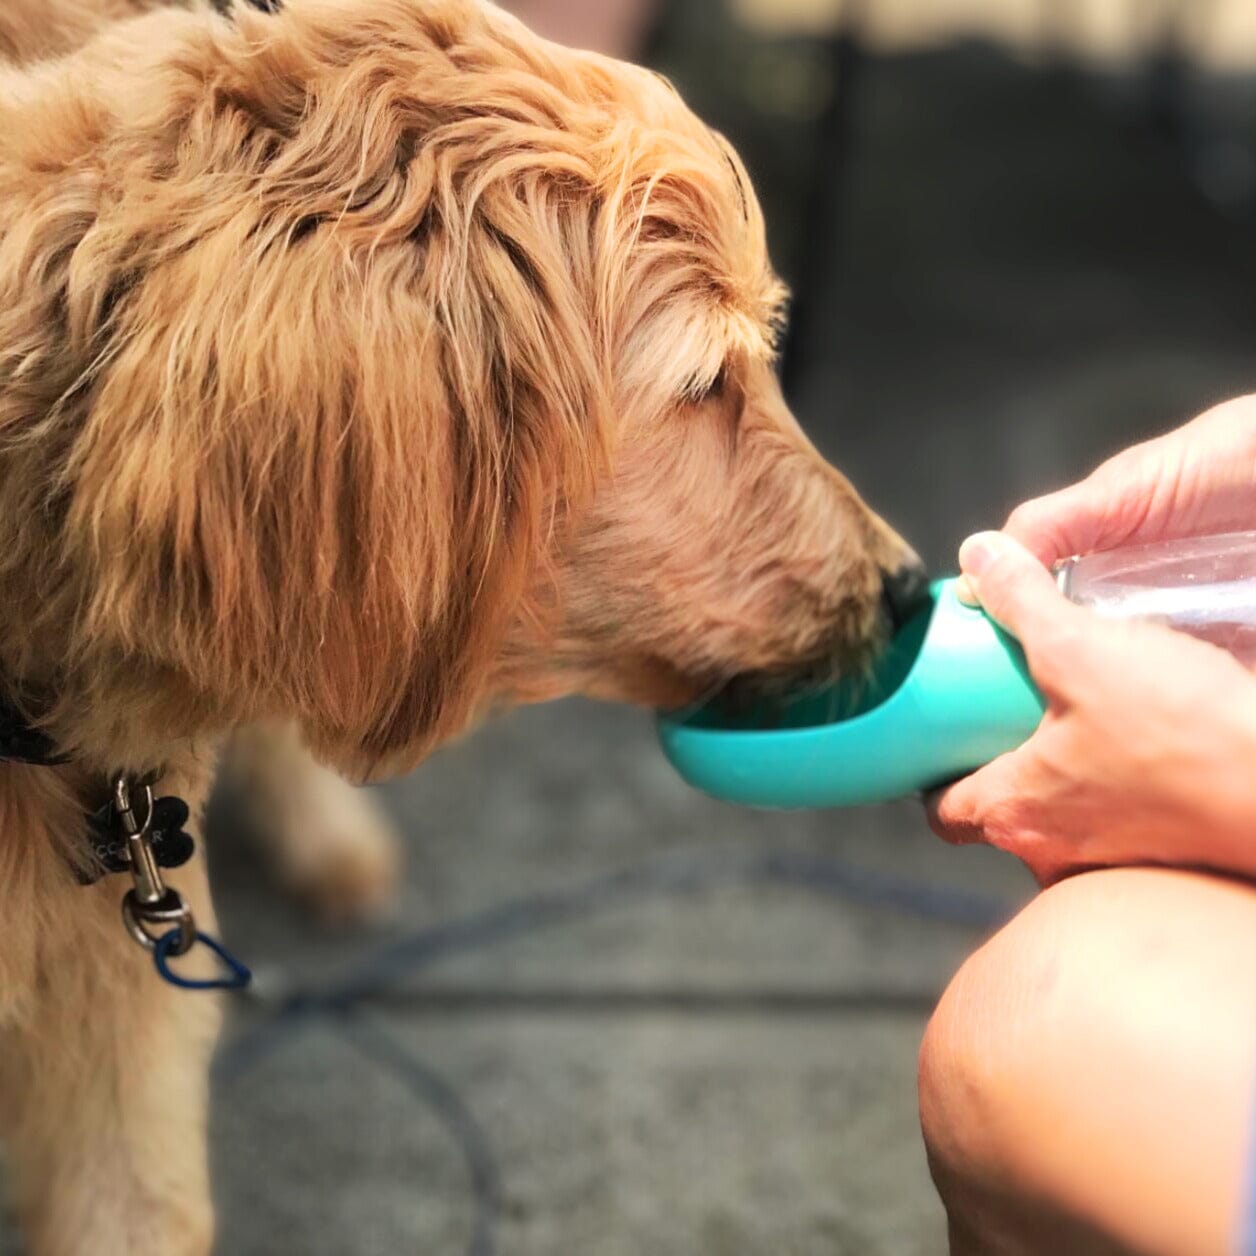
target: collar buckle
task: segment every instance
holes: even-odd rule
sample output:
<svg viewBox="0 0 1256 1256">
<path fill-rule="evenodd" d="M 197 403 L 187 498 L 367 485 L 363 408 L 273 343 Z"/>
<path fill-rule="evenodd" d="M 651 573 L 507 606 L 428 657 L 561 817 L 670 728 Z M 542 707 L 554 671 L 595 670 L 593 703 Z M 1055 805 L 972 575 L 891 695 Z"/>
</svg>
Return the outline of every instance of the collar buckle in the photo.
<svg viewBox="0 0 1256 1256">
<path fill-rule="evenodd" d="M 129 935 L 146 950 L 155 951 L 160 940 L 168 931 L 177 930 L 177 940 L 169 944 L 169 953 L 177 957 L 186 954 L 196 942 L 196 926 L 191 910 L 178 890 L 165 884 L 153 849 L 152 830 L 154 799 L 151 783 L 119 774 L 112 784 L 113 807 L 126 841 L 127 854 L 133 886 L 123 899 L 122 916 Z"/>
</svg>

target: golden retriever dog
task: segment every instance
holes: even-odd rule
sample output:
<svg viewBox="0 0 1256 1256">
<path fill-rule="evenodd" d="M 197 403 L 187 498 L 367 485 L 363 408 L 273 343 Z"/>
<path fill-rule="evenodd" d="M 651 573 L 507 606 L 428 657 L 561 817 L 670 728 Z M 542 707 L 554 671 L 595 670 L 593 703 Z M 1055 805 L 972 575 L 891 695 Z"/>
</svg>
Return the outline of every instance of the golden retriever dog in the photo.
<svg viewBox="0 0 1256 1256">
<path fill-rule="evenodd" d="M 769 265 L 757 204 L 739 159 L 653 74 L 543 42 L 481 0 L 293 0 L 269 12 L 199 0 L 5 0 L 0 8 L 0 690 L 66 757 L 58 766 L 0 763 L 0 1116 L 17 1210 L 34 1256 L 203 1256 L 212 1245 L 205 1145 L 207 1065 L 219 1019 L 214 998 L 163 985 L 118 918 L 123 885 L 109 876 L 83 886 L 84 817 L 109 797 L 110 781 L 159 773 L 158 791 L 202 805 L 221 748 L 237 732 L 251 747 L 255 787 L 280 799 L 291 767 L 296 797 L 306 770 L 294 734 L 256 734 L 258 725 L 299 729 L 301 743 L 354 779 L 409 769 L 437 745 L 501 706 L 580 692 L 647 705 L 681 705 L 738 678 L 775 686 L 861 666 L 884 638 L 891 612 L 911 595 L 919 563 L 809 444 L 785 406 L 771 366 L 784 294 Z M 205 928 L 213 928 L 204 865 L 198 857 L 171 876 Z"/>
</svg>

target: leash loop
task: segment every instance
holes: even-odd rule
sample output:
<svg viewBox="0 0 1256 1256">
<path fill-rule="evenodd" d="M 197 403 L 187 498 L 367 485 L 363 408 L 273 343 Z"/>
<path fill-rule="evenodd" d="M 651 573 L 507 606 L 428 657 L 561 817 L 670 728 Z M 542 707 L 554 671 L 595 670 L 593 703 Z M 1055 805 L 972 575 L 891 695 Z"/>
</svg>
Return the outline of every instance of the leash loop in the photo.
<svg viewBox="0 0 1256 1256">
<path fill-rule="evenodd" d="M 190 909 L 177 890 L 167 887 L 159 899 L 150 903 L 142 903 L 135 889 L 129 890 L 122 900 L 122 918 L 128 933 L 139 945 L 150 951 L 156 950 L 157 943 L 169 934 L 155 932 L 165 927 L 174 926 L 170 932 L 179 940 L 175 955 L 187 954 L 196 940 L 195 922 Z"/>
<path fill-rule="evenodd" d="M 223 964 L 225 975 L 219 978 L 207 979 L 193 979 L 182 977 L 170 968 L 170 958 L 185 953 L 176 949 L 181 941 L 180 929 L 175 928 L 158 938 L 153 945 L 154 963 L 159 976 L 169 984 L 181 989 L 197 991 L 214 990 L 238 990 L 247 987 L 253 978 L 250 969 L 229 952 L 223 944 L 211 936 L 200 932 L 194 933 L 194 942 L 199 943 L 214 953 Z"/>
</svg>

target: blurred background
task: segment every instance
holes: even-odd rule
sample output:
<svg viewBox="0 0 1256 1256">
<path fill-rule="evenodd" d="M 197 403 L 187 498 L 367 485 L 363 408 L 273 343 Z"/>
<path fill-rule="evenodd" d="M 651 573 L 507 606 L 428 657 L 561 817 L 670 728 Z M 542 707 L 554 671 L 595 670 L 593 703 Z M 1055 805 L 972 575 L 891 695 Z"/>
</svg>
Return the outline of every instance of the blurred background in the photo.
<svg viewBox="0 0 1256 1256">
<path fill-rule="evenodd" d="M 494 1256 L 925 1256 L 945 1251 L 945 1222 L 930 1185 L 915 1115 L 915 1055 L 932 1003 L 965 956 L 1032 891 L 1019 865 L 986 851 L 946 849 L 928 835 L 917 806 L 778 816 L 738 811 L 690 794 L 663 762 L 644 714 L 575 702 L 517 714 L 440 755 L 413 777 L 378 792 L 408 839 L 408 873 L 395 922 L 329 935 L 257 881 L 226 797 L 212 814 L 217 893 L 226 937 L 260 972 L 257 998 L 233 1007 L 215 1081 L 214 1168 L 223 1253 L 232 1256 Z M 519 12 L 552 37 L 642 60 L 664 71 L 745 156 L 766 207 L 775 260 L 796 291 L 795 322 L 782 365 L 795 408 L 818 444 L 941 572 L 968 530 L 999 523 L 1017 501 L 1084 473 L 1106 455 L 1256 383 L 1256 6 L 1243 0 L 518 0 Z"/>
</svg>

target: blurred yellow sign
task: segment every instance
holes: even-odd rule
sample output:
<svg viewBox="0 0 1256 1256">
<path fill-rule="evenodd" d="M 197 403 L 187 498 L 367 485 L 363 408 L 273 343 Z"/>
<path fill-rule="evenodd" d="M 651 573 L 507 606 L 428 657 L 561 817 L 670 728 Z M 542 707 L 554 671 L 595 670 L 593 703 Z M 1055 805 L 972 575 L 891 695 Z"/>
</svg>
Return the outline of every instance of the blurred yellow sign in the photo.
<svg viewBox="0 0 1256 1256">
<path fill-rule="evenodd" d="M 1161 41 L 1166 29 L 1176 32 L 1183 50 L 1202 64 L 1225 71 L 1256 68 L 1256 0 L 730 0 L 739 17 L 756 28 L 777 33 L 818 33 L 830 29 L 849 14 L 872 46 L 891 50 L 928 46 L 974 35 L 998 41 L 1028 55 L 1062 50 L 1095 60 L 1118 61 L 1137 57 Z"/>
</svg>

